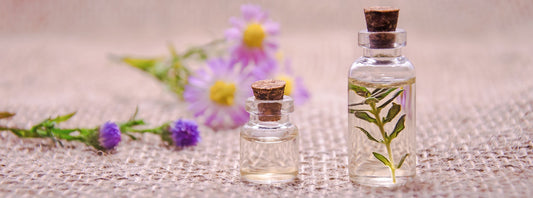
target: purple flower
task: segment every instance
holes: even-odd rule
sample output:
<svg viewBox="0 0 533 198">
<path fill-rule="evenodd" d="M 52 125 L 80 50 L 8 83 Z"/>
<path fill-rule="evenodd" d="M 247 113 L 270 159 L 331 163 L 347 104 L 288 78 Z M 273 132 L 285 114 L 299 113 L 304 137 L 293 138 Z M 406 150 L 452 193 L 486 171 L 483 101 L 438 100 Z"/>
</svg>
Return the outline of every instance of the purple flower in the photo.
<svg viewBox="0 0 533 198">
<path fill-rule="evenodd" d="M 242 18 L 238 18 L 232 17 L 230 20 L 232 27 L 226 30 L 225 34 L 228 41 L 234 44 L 231 48 L 231 62 L 240 62 L 246 67 L 251 60 L 254 64 L 273 59 L 273 54 L 278 47 L 275 37 L 279 34 L 279 24 L 271 21 L 268 17 L 268 14 L 261 9 L 261 7 L 254 5 L 241 5 Z"/>
<path fill-rule="evenodd" d="M 113 122 L 108 121 L 101 126 L 100 125 L 99 132 L 99 139 L 98 139 L 100 146 L 104 148 L 105 150 L 109 150 L 115 148 L 121 140 L 121 132 L 118 126 Z"/>
<path fill-rule="evenodd" d="M 181 147 L 194 146 L 201 140 L 200 135 L 197 124 L 195 122 L 191 120 L 186 120 L 180 119 L 170 124 L 169 129 L 170 135 L 174 143 L 177 147 Z"/>
<path fill-rule="evenodd" d="M 195 117 L 199 118 L 205 125 L 215 130 L 232 129 L 240 126 L 249 120 L 249 115 L 245 109 L 245 100 L 252 95 L 250 86 L 257 78 L 252 68 L 243 69 L 241 64 L 237 64 L 231 63 L 222 59 L 212 59 L 207 62 L 208 66 L 206 69 L 202 69 L 190 76 L 188 80 L 189 84 L 185 86 L 184 98 L 188 105 L 188 109 L 193 112 Z"/>
</svg>

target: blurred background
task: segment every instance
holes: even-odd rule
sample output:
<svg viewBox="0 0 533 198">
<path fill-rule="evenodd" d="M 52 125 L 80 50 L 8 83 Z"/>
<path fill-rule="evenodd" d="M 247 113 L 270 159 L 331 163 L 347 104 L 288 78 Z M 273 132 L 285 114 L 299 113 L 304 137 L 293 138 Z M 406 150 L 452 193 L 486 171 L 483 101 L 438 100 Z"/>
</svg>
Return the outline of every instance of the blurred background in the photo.
<svg viewBox="0 0 533 198">
<path fill-rule="evenodd" d="M 202 0 L 188 1 L 100 0 L 82 1 L 60 0 L 0 0 L 0 111 L 17 112 L 15 118 L 1 122 L 9 126 L 28 127 L 49 116 L 78 111 L 77 116 L 61 126 L 94 126 L 109 120 L 127 120 L 138 105 L 141 117 L 151 124 L 192 116 L 179 99 L 151 76 L 129 66 L 110 60 L 109 55 L 164 56 L 169 54 L 167 44 L 172 43 L 179 51 L 223 37 L 231 16 L 240 16 L 240 5 L 248 3 L 258 4 L 270 12 L 270 16 L 281 25 L 280 47 L 286 57 L 291 59 L 294 69 L 304 80 L 312 95 L 311 101 L 295 111 L 294 121 L 301 130 L 301 149 L 302 165 L 299 183 L 282 188 L 250 186 L 240 183 L 238 168 L 238 131 L 214 133 L 203 127 L 202 143 L 193 149 L 178 152 L 161 147 L 158 137 L 146 135 L 139 141 L 125 140 L 114 155 L 97 156 L 85 145 L 70 143 L 71 147 L 62 149 L 45 140 L 33 142 L 21 140 L 8 132 L 0 132 L 0 192 L 52 193 L 48 195 L 106 195 L 110 192 L 126 195 L 133 193 L 174 193 L 180 196 L 207 193 L 232 193 L 235 197 L 279 194 L 286 196 L 293 194 L 312 196 L 341 195 L 364 193 L 375 195 L 387 194 L 398 197 L 398 191 L 377 191 L 352 186 L 347 177 L 347 159 L 344 134 L 347 126 L 346 105 L 347 72 L 352 62 L 363 53 L 357 45 L 357 32 L 365 28 L 363 8 L 375 5 L 387 5 L 400 7 L 399 27 L 406 30 L 408 43 L 403 52 L 415 65 L 417 72 L 417 95 L 418 183 L 403 190 L 405 197 L 455 195 L 488 196 L 498 193 L 504 196 L 523 196 L 531 191 L 531 150 L 533 131 L 533 0 L 448 0 L 398 1 L 312 0 L 284 1 Z"/>
<path fill-rule="evenodd" d="M 240 16 L 240 4 L 251 3 L 258 4 L 270 12 L 270 16 L 281 24 L 281 49 L 287 58 L 291 58 L 296 71 L 302 76 L 314 95 L 330 94 L 335 98 L 345 99 L 346 74 L 351 62 L 362 54 L 362 49 L 356 45 L 358 31 L 365 28 L 363 8 L 374 5 L 392 5 L 400 8 L 399 27 L 408 31 L 408 45 L 403 52 L 417 67 L 419 102 L 428 102 L 429 107 L 420 106 L 421 110 L 431 107 L 431 103 L 453 100 L 462 100 L 465 93 L 483 100 L 487 83 L 497 87 L 504 87 L 532 74 L 530 67 L 523 65 L 510 68 L 509 64 L 531 62 L 531 35 L 533 31 L 533 2 L 525 0 L 453 1 L 354 1 L 350 0 L 328 1 L 210 1 L 206 0 L 192 1 L 69 1 L 65 0 L 37 1 L 1 1 L 0 6 L 0 93 L 2 99 L 0 106 L 4 108 L 14 105 L 61 105 L 87 102 L 91 104 L 116 103 L 132 105 L 146 103 L 146 97 L 158 94 L 164 89 L 148 76 L 109 59 L 109 54 L 150 56 L 167 55 L 167 43 L 173 43 L 179 51 L 223 37 L 224 31 L 230 26 L 228 21 L 231 16 Z M 470 84 L 474 89 L 457 89 L 465 84 Z M 117 100 L 101 97 L 113 93 Z"/>
</svg>

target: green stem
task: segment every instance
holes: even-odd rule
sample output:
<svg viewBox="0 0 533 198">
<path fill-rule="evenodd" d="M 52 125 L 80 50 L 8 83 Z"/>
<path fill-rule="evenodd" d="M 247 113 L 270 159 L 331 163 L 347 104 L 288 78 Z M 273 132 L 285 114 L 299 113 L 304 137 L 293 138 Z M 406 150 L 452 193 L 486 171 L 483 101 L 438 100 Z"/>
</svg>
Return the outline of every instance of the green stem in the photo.
<svg viewBox="0 0 533 198">
<path fill-rule="evenodd" d="M 43 136 L 39 134 L 36 130 L 34 131 L 25 129 L 13 128 L 8 127 L 4 126 L 0 126 L 0 131 L 10 131 L 20 138 L 28 138 L 43 137 Z"/>
<path fill-rule="evenodd" d="M 377 109 L 376 108 L 374 103 L 371 103 L 370 105 L 372 109 L 372 113 L 375 117 L 376 121 L 376 124 L 379 128 L 382 136 L 384 140 L 384 141 L 388 141 L 388 138 L 386 133 L 384 129 L 384 128 L 380 115 L 380 111 Z"/>
<path fill-rule="evenodd" d="M 127 130 L 128 132 L 141 133 L 145 133 L 160 134 L 161 132 L 161 128 L 157 127 L 159 128 L 147 129 L 134 129 L 130 128 Z"/>
<path fill-rule="evenodd" d="M 126 127 L 124 131 L 126 132 L 141 133 L 147 133 L 158 134 L 158 135 L 162 134 L 165 128 L 169 126 L 167 125 L 170 123 L 165 123 L 161 125 L 161 126 L 153 128 L 145 129 L 136 129 L 128 127 Z"/>
<path fill-rule="evenodd" d="M 393 181 L 393 183 L 396 183 L 395 173 L 396 167 L 395 169 L 395 164 L 393 158 L 391 150 L 390 142 L 389 140 L 386 144 L 386 146 L 389 158 L 391 164 L 390 168 Z"/>
<path fill-rule="evenodd" d="M 10 131 L 16 135 L 17 136 L 21 138 L 25 136 L 22 134 L 20 129 L 11 128 L 4 126 L 0 126 L 0 131 Z"/>
<path fill-rule="evenodd" d="M 389 161 L 391 164 L 389 167 L 391 171 L 391 176 L 394 184 L 395 182 L 396 184 L 395 171 L 396 170 L 394 160 L 392 155 L 391 146 L 391 141 L 386 133 L 384 129 L 384 124 L 381 119 L 380 112 L 377 108 L 376 109 L 375 103 L 371 103 L 370 105 L 372 109 L 372 113 L 375 117 L 376 121 L 376 125 L 378 126 L 384 141 L 383 143 L 386 145 Z"/>
</svg>

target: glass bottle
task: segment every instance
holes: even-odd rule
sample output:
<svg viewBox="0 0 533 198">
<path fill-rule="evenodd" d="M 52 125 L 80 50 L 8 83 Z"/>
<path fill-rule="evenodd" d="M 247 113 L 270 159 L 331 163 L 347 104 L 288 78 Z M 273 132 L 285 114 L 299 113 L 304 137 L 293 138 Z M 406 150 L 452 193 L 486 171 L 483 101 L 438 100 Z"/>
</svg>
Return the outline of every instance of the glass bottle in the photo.
<svg viewBox="0 0 533 198">
<path fill-rule="evenodd" d="M 348 94 L 348 107 L 349 125 L 348 134 L 349 170 L 349 177 L 353 182 L 364 185 L 377 186 L 397 186 L 405 183 L 416 175 L 416 144 L 415 133 L 416 129 L 415 122 L 415 70 L 411 62 L 401 54 L 401 50 L 406 44 L 406 32 L 400 28 L 394 31 L 382 32 L 371 32 L 364 30 L 359 32 L 358 45 L 363 48 L 363 55 L 353 63 L 349 71 Z"/>
<path fill-rule="evenodd" d="M 284 96 L 279 100 L 260 100 L 253 97 L 248 98 L 246 102 L 246 109 L 250 114 L 250 120 L 241 128 L 240 137 L 240 166 L 241 178 L 246 181 L 265 184 L 287 182 L 294 180 L 297 177 L 299 165 L 299 135 L 297 127 L 290 122 L 289 114 L 294 111 L 293 100 L 290 96 Z M 263 107 L 273 106 L 278 108 L 278 111 L 264 112 Z"/>
</svg>

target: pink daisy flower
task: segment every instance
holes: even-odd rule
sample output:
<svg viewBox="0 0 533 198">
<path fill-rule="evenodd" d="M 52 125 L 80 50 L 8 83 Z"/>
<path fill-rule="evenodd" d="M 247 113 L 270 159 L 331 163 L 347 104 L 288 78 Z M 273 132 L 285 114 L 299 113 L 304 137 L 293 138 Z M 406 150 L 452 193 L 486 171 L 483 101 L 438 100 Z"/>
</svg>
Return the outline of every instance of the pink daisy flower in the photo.
<svg viewBox="0 0 533 198">
<path fill-rule="evenodd" d="M 233 17 L 229 20 L 233 27 L 229 28 L 225 33 L 227 40 L 235 45 L 230 48 L 231 56 L 231 62 L 241 62 L 244 66 L 248 65 L 250 61 L 256 64 L 256 65 L 263 61 L 269 60 L 273 59 L 273 54 L 278 47 L 278 45 L 275 40 L 276 37 L 279 33 L 279 24 L 272 21 L 268 18 L 268 14 L 262 10 L 259 6 L 253 5 L 241 5 L 242 18 L 237 18 Z"/>
<path fill-rule="evenodd" d="M 229 62 L 222 59 L 212 59 L 207 61 L 208 67 L 204 69 L 198 70 L 195 74 L 190 76 L 183 95 L 186 102 L 188 102 L 188 109 L 193 112 L 196 117 L 207 126 L 215 130 L 220 130 L 237 128 L 247 122 L 249 118 L 249 114 L 245 110 L 245 100 L 252 95 L 250 85 L 257 79 L 250 68 L 246 69 L 242 69 L 242 65 Z"/>
</svg>

